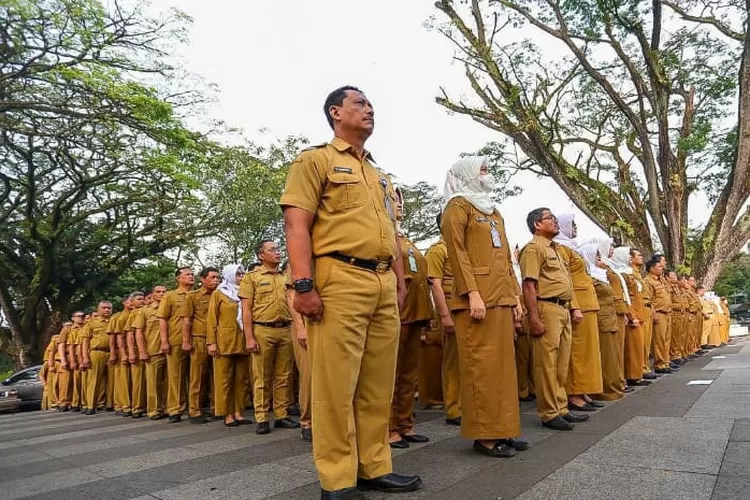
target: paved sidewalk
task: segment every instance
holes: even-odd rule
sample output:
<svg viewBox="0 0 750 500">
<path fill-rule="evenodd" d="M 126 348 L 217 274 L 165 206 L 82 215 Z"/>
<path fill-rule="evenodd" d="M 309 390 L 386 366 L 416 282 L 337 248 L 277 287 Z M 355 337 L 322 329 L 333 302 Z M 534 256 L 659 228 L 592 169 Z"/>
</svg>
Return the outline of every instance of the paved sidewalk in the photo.
<svg viewBox="0 0 750 500">
<path fill-rule="evenodd" d="M 445 426 L 441 412 L 418 412 L 419 431 L 430 436 L 432 442 L 393 452 L 396 470 L 421 474 L 425 486 L 416 493 L 397 495 L 366 493 L 369 499 L 393 498 L 399 500 L 422 498 L 469 500 L 479 499 L 560 500 L 576 499 L 639 500 L 725 500 L 750 498 L 750 339 L 735 339 L 732 345 L 721 348 L 592 415 L 592 421 L 578 425 L 573 432 L 558 433 L 542 428 L 534 415 L 533 403 L 522 404 L 522 424 L 533 448 L 509 460 L 487 458 L 472 452 L 471 443 L 460 439 L 456 428 Z M 280 499 L 303 500 L 320 498 L 309 444 L 301 441 L 296 431 L 279 430 L 266 437 L 253 434 L 254 426 L 228 429 L 217 422 L 201 426 L 127 419 L 108 414 L 91 416 L 39 412 L 0 416 L 0 500 L 32 499 L 201 500 Z M 693 380 L 709 380 L 711 385 L 686 385 Z"/>
</svg>

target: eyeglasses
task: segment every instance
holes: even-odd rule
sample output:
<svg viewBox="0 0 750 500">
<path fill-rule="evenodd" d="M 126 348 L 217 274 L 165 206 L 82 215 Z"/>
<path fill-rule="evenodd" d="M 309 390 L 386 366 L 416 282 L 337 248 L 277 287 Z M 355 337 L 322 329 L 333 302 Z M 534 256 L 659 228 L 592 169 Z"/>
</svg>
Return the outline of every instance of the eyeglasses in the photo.
<svg viewBox="0 0 750 500">
<path fill-rule="evenodd" d="M 557 217 L 553 215 L 548 215 L 550 216 L 545 216 L 540 218 L 540 221 L 546 220 L 550 220 L 556 222 L 558 221 Z"/>
</svg>

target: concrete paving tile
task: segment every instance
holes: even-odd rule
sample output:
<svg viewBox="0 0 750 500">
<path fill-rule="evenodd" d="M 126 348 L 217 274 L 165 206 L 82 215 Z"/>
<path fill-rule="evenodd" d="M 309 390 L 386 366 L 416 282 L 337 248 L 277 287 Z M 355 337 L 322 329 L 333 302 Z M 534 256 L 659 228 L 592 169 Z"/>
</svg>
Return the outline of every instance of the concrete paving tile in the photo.
<svg viewBox="0 0 750 500">
<path fill-rule="evenodd" d="M 588 463 L 575 459 L 515 499 L 520 500 L 600 500 L 604 497 L 608 500 L 710 500 L 715 480 L 714 476 L 703 474 L 696 474 L 659 470 L 637 469 Z M 480 498 L 499 498 L 496 496 Z"/>
<path fill-rule="evenodd" d="M 722 457 L 733 426 L 732 420 L 661 417 L 636 417 L 603 439 L 579 458 L 589 463 L 604 465 L 629 466 L 636 466 L 647 469 L 657 469 L 687 472 L 717 474 L 721 465 Z"/>
<path fill-rule="evenodd" d="M 711 500 L 747 500 L 750 489 L 750 477 L 744 476 L 718 476 Z"/>
<path fill-rule="evenodd" d="M 750 419 L 736 419 L 735 422 L 734 428 L 731 436 L 729 441 L 738 442 L 743 442 L 750 441 Z"/>
<path fill-rule="evenodd" d="M 64 488 L 74 487 L 101 480 L 102 478 L 97 475 L 82 469 L 77 469 L 74 474 L 69 470 L 44 474 L 30 478 L 14 480 L 3 483 L 2 488 L 2 500 L 15 500 L 45 493 Z"/>
<path fill-rule="evenodd" d="M 708 356 L 711 360 L 705 368 L 707 370 L 746 369 L 750 364 L 750 350 L 736 354 L 731 354 L 723 352 L 720 354 L 714 354 Z M 726 356 L 723 358 L 714 359 L 712 356 Z"/>
<path fill-rule="evenodd" d="M 750 476 L 750 442 L 730 442 L 727 447 L 720 472 L 721 475 L 744 476 Z"/>
</svg>

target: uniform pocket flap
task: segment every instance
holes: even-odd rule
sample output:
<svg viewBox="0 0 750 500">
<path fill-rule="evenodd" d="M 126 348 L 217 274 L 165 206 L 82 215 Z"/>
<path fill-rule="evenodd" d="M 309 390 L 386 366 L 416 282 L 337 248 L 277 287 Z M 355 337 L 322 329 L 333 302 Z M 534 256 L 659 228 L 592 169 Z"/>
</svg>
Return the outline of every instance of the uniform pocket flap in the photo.
<svg viewBox="0 0 750 500">
<path fill-rule="evenodd" d="M 349 172 L 336 171 L 330 171 L 327 175 L 327 179 L 334 184 L 355 184 L 360 182 L 359 176 L 353 173 Z"/>
<path fill-rule="evenodd" d="M 474 268 L 473 269 L 473 274 L 476 275 L 487 275 L 491 272 L 489 267 L 476 267 Z"/>
</svg>

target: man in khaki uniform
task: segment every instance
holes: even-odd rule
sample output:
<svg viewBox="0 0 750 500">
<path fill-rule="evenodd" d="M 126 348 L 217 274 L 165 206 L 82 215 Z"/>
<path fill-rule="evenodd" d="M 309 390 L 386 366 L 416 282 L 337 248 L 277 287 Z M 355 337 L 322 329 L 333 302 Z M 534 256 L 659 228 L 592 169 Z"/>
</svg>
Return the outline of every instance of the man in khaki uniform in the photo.
<svg viewBox="0 0 750 500">
<path fill-rule="evenodd" d="M 161 350 L 160 323 L 157 313 L 160 303 L 166 291 L 165 287 L 158 285 L 153 288 L 151 295 L 152 303 L 140 309 L 133 320 L 133 326 L 137 343 L 139 347 L 140 360 L 145 364 L 146 392 L 146 409 L 148 417 L 152 420 L 158 420 L 163 418 L 165 413 L 166 393 L 166 356 Z"/>
<path fill-rule="evenodd" d="M 394 384 L 399 324 L 398 305 L 404 299 L 405 287 L 395 232 L 395 193 L 387 175 L 376 169 L 373 158 L 363 147 L 374 127 L 374 113 L 370 103 L 361 91 L 353 87 L 342 87 L 329 94 L 323 110 L 336 136 L 331 142 L 305 150 L 291 165 L 281 204 L 284 210 L 286 237 L 296 293 L 294 307 L 308 319 L 309 349 L 312 373 L 313 423 L 313 453 L 322 488 L 321 498 L 365 498 L 355 487 L 385 491 L 413 491 L 422 483 L 419 477 L 393 474 L 388 435 L 390 405 Z"/>
<path fill-rule="evenodd" d="M 645 279 L 651 290 L 653 317 L 653 339 L 654 367 L 656 373 L 671 373 L 669 352 L 670 348 L 670 317 L 672 306 L 670 294 L 667 283 L 662 279 L 663 267 L 660 261 L 652 259 L 647 265 L 648 275 Z"/>
<path fill-rule="evenodd" d="M 442 381 L 444 410 L 447 425 L 461 426 L 460 383 L 458 361 L 458 350 L 455 335 L 455 325 L 448 304 L 452 297 L 453 278 L 445 242 L 442 238 L 425 253 L 428 266 L 428 276 L 431 281 L 431 287 L 434 303 L 440 318 L 438 325 L 442 335 Z M 442 220 L 439 216 L 438 225 L 442 230 Z"/>
<path fill-rule="evenodd" d="M 132 311 L 135 309 L 134 297 L 138 296 L 134 293 L 129 296 L 121 315 L 119 316 L 115 326 L 115 334 L 118 356 L 117 363 L 115 366 L 115 399 L 119 400 L 120 412 L 120 416 L 127 417 L 132 416 L 132 408 L 131 377 L 129 359 L 129 354 L 127 348 L 127 329 Z"/>
<path fill-rule="evenodd" d="M 167 410 L 169 417 L 169 423 L 179 423 L 187 406 L 186 402 L 188 359 L 188 353 L 182 349 L 182 318 L 180 314 L 188 295 L 192 291 L 195 279 L 192 270 L 186 266 L 176 271 L 175 276 L 179 287 L 166 293 L 160 303 L 157 315 L 160 321 L 161 352 L 166 354 L 168 383 L 167 404 Z"/>
<path fill-rule="evenodd" d="M 244 276 L 240 285 L 238 296 L 241 300 L 244 333 L 246 338 L 254 338 L 257 345 L 257 352 L 251 352 L 254 378 L 254 403 L 258 434 L 267 434 L 271 431 L 268 419 L 272 398 L 275 419 L 274 428 L 298 428 L 299 424 L 288 418 L 289 395 L 293 362 L 293 349 L 291 343 L 291 317 L 287 303 L 285 277 L 279 270 L 280 258 L 280 247 L 273 241 L 263 241 L 256 247 L 256 253 L 262 264 L 261 268 Z"/>
<path fill-rule="evenodd" d="M 201 287 L 189 293 L 180 314 L 183 320 L 182 329 L 182 350 L 189 354 L 190 358 L 189 371 L 188 410 L 189 421 L 194 424 L 204 424 L 209 421 L 202 411 L 203 403 L 209 395 L 210 381 L 210 358 L 207 351 L 206 340 L 206 320 L 210 297 L 219 285 L 221 275 L 216 267 L 206 267 L 200 273 Z"/>
<path fill-rule="evenodd" d="M 287 291 L 287 301 L 292 320 L 291 335 L 295 361 L 299 376 L 299 393 L 298 398 L 300 413 L 301 440 L 312 442 L 311 386 L 311 373 L 307 343 L 308 339 L 307 330 L 304 319 L 293 307 L 295 293 L 292 281 L 291 266 L 287 266 L 285 276 Z"/>
<path fill-rule="evenodd" d="M 527 225 L 534 238 L 520 251 L 519 260 L 522 276 L 524 302 L 528 314 L 533 346 L 534 383 L 537 397 L 537 413 L 544 426 L 557 430 L 573 430 L 573 422 L 581 421 L 580 415 L 568 411 L 568 397 L 565 390 L 570 360 L 572 336 L 571 316 L 569 309 L 574 298 L 571 277 L 558 252 L 558 244 L 552 240 L 560 232 L 556 217 L 546 208 L 537 208 L 527 215 Z"/>
<path fill-rule="evenodd" d="M 87 371 L 87 382 L 85 407 L 87 415 L 92 415 L 99 411 L 103 411 L 105 406 L 106 380 L 107 361 L 109 357 L 109 339 L 107 333 L 107 327 L 112 311 L 112 306 L 111 302 L 101 301 L 97 307 L 98 316 L 91 319 L 82 330 L 81 335 L 83 340 L 82 349 L 83 363 Z"/>
<path fill-rule="evenodd" d="M 75 357 L 71 355 L 72 350 L 71 347 L 72 343 L 73 329 L 78 329 L 83 321 L 84 313 L 79 311 L 73 314 L 70 326 L 64 327 L 59 335 L 58 342 L 58 354 L 60 361 L 60 365 L 58 371 L 59 375 L 60 407 L 60 411 L 76 411 L 71 404 L 73 394 L 73 390 L 76 365 L 75 361 Z"/>
<path fill-rule="evenodd" d="M 45 364 L 47 367 L 47 382 L 45 386 L 48 397 L 49 409 L 57 409 L 59 404 L 58 391 L 58 384 L 56 368 L 56 361 L 59 361 L 58 354 L 58 344 L 59 334 L 56 334 L 51 337 L 50 341 L 45 350 L 44 359 Z"/>
<path fill-rule="evenodd" d="M 135 335 L 134 320 L 139 311 L 144 307 L 145 301 L 145 295 L 141 292 L 135 292 L 130 296 L 133 307 L 129 315 L 124 329 L 129 366 L 130 377 L 131 410 L 133 418 L 142 418 L 146 412 L 146 394 L 145 363 L 141 357 L 141 350 L 144 346 L 137 344 Z"/>
</svg>

